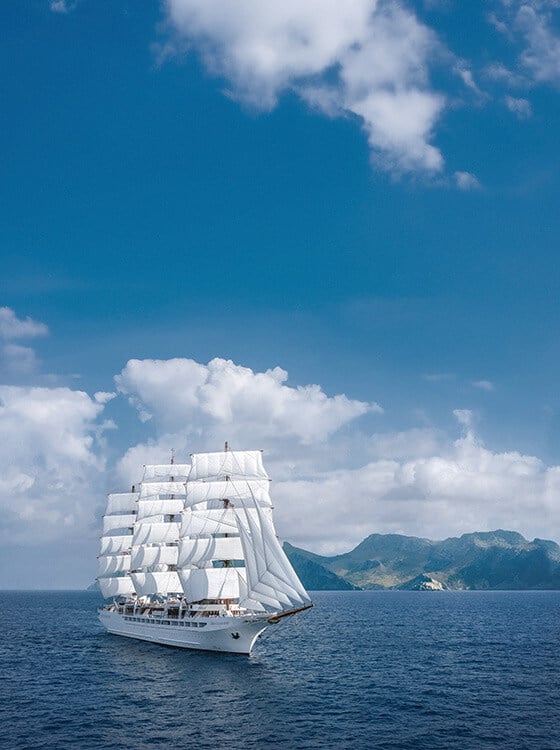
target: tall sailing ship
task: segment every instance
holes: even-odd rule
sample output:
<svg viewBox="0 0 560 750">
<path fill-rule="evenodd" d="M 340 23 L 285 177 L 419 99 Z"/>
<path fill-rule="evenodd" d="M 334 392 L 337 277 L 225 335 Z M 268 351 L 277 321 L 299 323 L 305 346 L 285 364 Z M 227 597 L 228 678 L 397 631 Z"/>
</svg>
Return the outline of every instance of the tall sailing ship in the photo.
<svg viewBox="0 0 560 750">
<path fill-rule="evenodd" d="M 103 597 L 113 600 L 98 611 L 101 622 L 111 633 L 178 647 L 249 654 L 256 640 L 267 626 L 314 606 L 281 547 L 273 525 L 269 478 L 263 465 L 261 451 L 229 451 L 227 443 L 223 452 L 192 454 L 190 464 L 176 464 L 173 457 L 168 465 L 145 465 L 142 482 L 130 492 L 110 494 L 103 525 L 97 578 Z"/>
</svg>

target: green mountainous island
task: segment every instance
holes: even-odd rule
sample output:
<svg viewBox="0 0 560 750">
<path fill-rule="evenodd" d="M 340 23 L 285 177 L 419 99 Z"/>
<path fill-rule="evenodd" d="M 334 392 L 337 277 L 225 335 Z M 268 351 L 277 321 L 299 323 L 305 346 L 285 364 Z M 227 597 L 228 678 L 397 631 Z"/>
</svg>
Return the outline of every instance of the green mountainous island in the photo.
<svg viewBox="0 0 560 750">
<path fill-rule="evenodd" d="M 306 589 L 311 590 L 391 589 L 428 590 L 454 589 L 483 590 L 517 590 L 560 589 L 560 546 L 554 542 L 540 539 L 528 541 L 521 534 L 511 531 L 498 530 L 489 532 L 478 532 L 438 541 L 395 534 L 372 534 L 349 552 L 330 557 L 318 555 L 284 542 L 283 548 Z"/>
</svg>

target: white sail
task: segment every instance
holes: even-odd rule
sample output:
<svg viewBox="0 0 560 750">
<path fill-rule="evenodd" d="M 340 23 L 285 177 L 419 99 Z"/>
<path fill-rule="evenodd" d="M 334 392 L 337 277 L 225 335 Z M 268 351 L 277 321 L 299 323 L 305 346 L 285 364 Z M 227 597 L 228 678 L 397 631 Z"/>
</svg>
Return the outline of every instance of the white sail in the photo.
<svg viewBox="0 0 560 750">
<path fill-rule="evenodd" d="M 278 609 L 281 605 L 273 598 L 268 606 L 266 606 L 260 601 L 255 599 L 251 599 L 249 595 L 249 589 L 247 583 L 246 569 L 244 570 L 245 575 L 240 576 L 239 605 L 254 612 L 266 612 L 271 610 L 278 611 Z M 274 605 L 271 603 L 276 602 Z"/>
<path fill-rule="evenodd" d="M 238 597 L 240 605 L 250 610 L 280 612 L 307 606 L 311 601 L 284 553 L 276 536 L 272 520 L 268 477 L 263 467 L 261 452 L 226 452 L 220 453 L 196 454 L 192 456 L 192 467 L 186 487 L 185 510 L 182 515 L 181 534 L 179 545 L 178 565 L 187 601 L 197 601 L 203 599 Z M 244 566 L 205 567 L 218 560 L 229 561 L 243 561 Z M 221 583 L 230 594 L 218 593 Z M 236 529 L 232 533 L 233 517 Z"/>
<path fill-rule="evenodd" d="M 124 535 L 118 535 L 103 537 L 101 538 L 100 554 L 103 555 L 117 554 L 123 551 L 130 549 L 133 537 L 132 533 Z"/>
<path fill-rule="evenodd" d="M 107 515 L 103 517 L 103 535 L 105 535 L 112 531 L 121 529 L 124 530 L 133 527 L 136 520 L 136 514 L 119 514 L 117 515 Z"/>
<path fill-rule="evenodd" d="M 134 588 L 138 596 L 155 595 L 155 594 L 164 595 L 171 593 L 177 594 L 182 592 L 182 587 L 177 573 L 173 571 L 167 571 L 165 572 L 134 572 L 130 574 L 134 584 Z"/>
<path fill-rule="evenodd" d="M 180 537 L 206 536 L 214 534 L 225 534 L 229 533 L 238 534 L 237 521 L 233 508 L 221 508 L 223 509 L 203 510 L 197 510 L 187 511 L 182 514 L 182 519 Z"/>
<path fill-rule="evenodd" d="M 239 534 L 238 525 L 235 508 L 227 508 L 200 510 L 198 509 L 185 511 L 182 515 L 182 520 L 180 534 L 180 538 L 187 537 L 206 536 L 218 534 Z M 271 508 L 265 507 L 259 512 L 271 519 Z M 245 513 L 256 513 L 256 509 L 246 508 Z"/>
<path fill-rule="evenodd" d="M 141 487 L 140 494 L 141 498 L 151 497 L 161 495 L 174 495 L 185 496 L 185 483 L 182 481 L 168 481 L 166 482 L 157 482 L 143 483 Z"/>
<path fill-rule="evenodd" d="M 110 556 L 100 556 L 98 560 L 98 575 L 102 576 L 114 573 L 123 572 L 127 572 L 130 568 L 131 559 L 130 555 L 112 555 Z"/>
<path fill-rule="evenodd" d="M 176 542 L 179 538 L 179 523 L 171 522 L 164 522 L 162 516 L 157 516 L 158 521 L 152 522 L 145 521 L 136 525 L 133 536 L 132 544 L 135 546 L 146 544 L 156 544 Z"/>
<path fill-rule="evenodd" d="M 247 573 L 240 596 L 240 605 L 247 607 L 257 601 L 261 610 L 278 612 L 293 607 L 291 600 L 275 586 L 275 581 L 270 579 L 267 569 L 267 561 L 261 550 L 255 550 L 250 534 L 241 527 L 241 536 L 245 554 L 245 561 Z"/>
<path fill-rule="evenodd" d="M 162 499 L 156 497 L 152 499 L 139 499 L 137 506 L 137 520 L 141 520 L 145 518 L 162 515 L 176 515 L 180 514 L 184 506 L 184 502 L 182 498 L 168 499 Z"/>
<path fill-rule="evenodd" d="M 224 480 L 227 476 L 231 479 L 269 479 L 262 462 L 262 453 L 258 451 L 225 451 L 222 452 L 193 454 L 191 470 L 189 476 L 189 482 L 197 480 Z"/>
<path fill-rule="evenodd" d="M 214 561 L 224 561 L 243 560 L 243 551 L 239 535 L 234 537 L 213 537 L 190 539 L 181 539 L 179 545 L 178 564 L 181 566 L 197 566 L 202 567 L 209 562 Z"/>
<path fill-rule="evenodd" d="M 134 593 L 134 588 L 133 583 L 130 577 L 128 575 L 120 577 L 99 578 L 98 581 L 102 595 L 106 598 L 122 595 L 128 595 Z"/>
<path fill-rule="evenodd" d="M 108 514 L 125 513 L 136 509 L 136 502 L 139 496 L 137 492 L 131 493 L 112 493 L 108 495 L 108 500 L 106 512 Z"/>
<path fill-rule="evenodd" d="M 220 599 L 235 599 L 239 597 L 240 587 L 239 576 L 244 574 L 244 568 L 230 567 L 214 568 L 180 570 L 179 574 L 186 600 L 190 603 L 197 602 L 207 599 L 213 600 Z"/>
<path fill-rule="evenodd" d="M 143 483 L 153 481 L 166 481 L 173 477 L 177 481 L 186 481 L 190 470 L 190 464 L 177 464 L 152 465 L 146 465 L 144 468 Z"/>
<path fill-rule="evenodd" d="M 310 599 L 282 549 L 276 535 L 271 521 L 264 513 L 249 513 L 237 508 L 236 511 L 247 572 L 247 590 L 243 594 L 240 604 L 244 605 L 243 598 L 260 602 L 266 609 L 279 610 L 310 605 Z"/>
<path fill-rule="evenodd" d="M 178 546 L 166 545 L 161 545 L 143 546 L 133 547 L 131 553 L 131 569 L 136 570 L 140 568 L 148 568 L 155 565 L 165 564 L 168 565 L 176 565 L 178 561 Z"/>
<path fill-rule="evenodd" d="M 234 505 L 258 503 L 262 505 L 272 506 L 269 491 L 269 479 L 235 479 L 230 481 L 187 482 L 185 507 L 201 506 L 210 508 L 219 506 L 226 499 Z"/>
</svg>

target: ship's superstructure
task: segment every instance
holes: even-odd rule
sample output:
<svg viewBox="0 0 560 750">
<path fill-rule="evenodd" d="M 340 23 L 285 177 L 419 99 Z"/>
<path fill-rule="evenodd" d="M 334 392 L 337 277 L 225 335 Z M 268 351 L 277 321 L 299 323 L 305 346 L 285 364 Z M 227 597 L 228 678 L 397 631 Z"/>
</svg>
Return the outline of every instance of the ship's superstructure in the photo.
<svg viewBox="0 0 560 750">
<path fill-rule="evenodd" d="M 98 580 L 103 595 L 115 601 L 100 610 L 100 619 L 110 632 L 165 644 L 193 648 L 249 653 L 257 637 L 268 625 L 312 606 L 310 599 L 285 555 L 275 533 L 269 489 L 270 480 L 264 468 L 261 451 L 228 451 L 193 455 L 190 464 L 147 465 L 138 491 L 109 495 L 107 512 L 104 517 Z"/>
</svg>

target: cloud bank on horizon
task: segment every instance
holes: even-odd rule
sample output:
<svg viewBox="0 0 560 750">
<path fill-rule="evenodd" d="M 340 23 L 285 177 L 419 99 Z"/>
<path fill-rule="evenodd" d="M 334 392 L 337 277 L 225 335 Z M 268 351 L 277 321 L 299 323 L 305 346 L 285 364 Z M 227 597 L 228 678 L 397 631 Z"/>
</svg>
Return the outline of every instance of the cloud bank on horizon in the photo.
<svg viewBox="0 0 560 750">
<path fill-rule="evenodd" d="M 560 491 L 560 466 L 546 466 L 539 458 L 515 452 L 496 452 L 486 447 L 474 431 L 472 411 L 458 408 L 455 415 L 461 435 L 458 439 L 431 427 L 412 427 L 399 433 L 382 431 L 383 410 L 375 401 L 363 402 L 342 394 L 330 396 L 318 385 L 290 385 L 287 373 L 278 366 L 261 373 L 218 357 L 205 365 L 184 357 L 167 360 L 130 360 L 115 378 L 117 392 L 132 405 L 150 437 L 130 447 L 119 444 L 117 425 L 106 413 L 118 399 L 115 392 L 88 393 L 66 387 L 0 385 L 0 461 L 7 469 L 0 482 L 0 500 L 4 521 L 0 537 L 4 544 L 30 545 L 88 537 L 94 544 L 110 476 L 119 478 L 123 488 L 141 478 L 142 463 L 168 462 L 171 448 L 184 460 L 190 452 L 220 449 L 226 438 L 237 448 L 263 448 L 274 484 L 278 530 L 282 538 L 325 554 L 346 550 L 371 532 L 405 533 L 440 538 L 468 531 L 508 527 L 529 535 L 560 537 L 556 500 Z M 17 319 L 13 311 L 2 313 L 10 331 L 43 334 L 47 331 L 34 321 Z M 109 454 L 121 456 L 111 464 Z"/>
<path fill-rule="evenodd" d="M 359 123 L 368 139 L 373 166 L 398 176 L 407 173 L 441 178 L 445 173 L 445 156 L 434 142 L 445 113 L 460 106 L 482 106 L 489 101 L 499 101 L 519 120 L 532 117 L 532 105 L 526 94 L 539 84 L 557 85 L 560 78 L 560 35 L 558 28 L 558 0 L 490 0 L 485 7 L 472 7 L 481 24 L 490 26 L 508 47 L 507 60 L 487 60 L 483 49 L 478 59 L 463 59 L 430 25 L 431 13 L 453 13 L 453 4 L 421 0 L 405 3 L 388 0 L 310 0 L 306 2 L 265 0 L 166 0 L 162 3 L 166 20 L 167 37 L 160 46 L 161 60 L 183 54 L 186 46 L 197 51 L 208 71 L 228 83 L 229 95 L 258 109 L 271 110 L 283 94 L 290 92 L 316 110 L 330 117 L 348 116 Z M 480 187 L 477 177 L 463 167 L 452 172 L 449 177 L 460 190 L 471 190 Z M 432 81 L 443 76 L 457 83 L 446 92 Z"/>
</svg>

